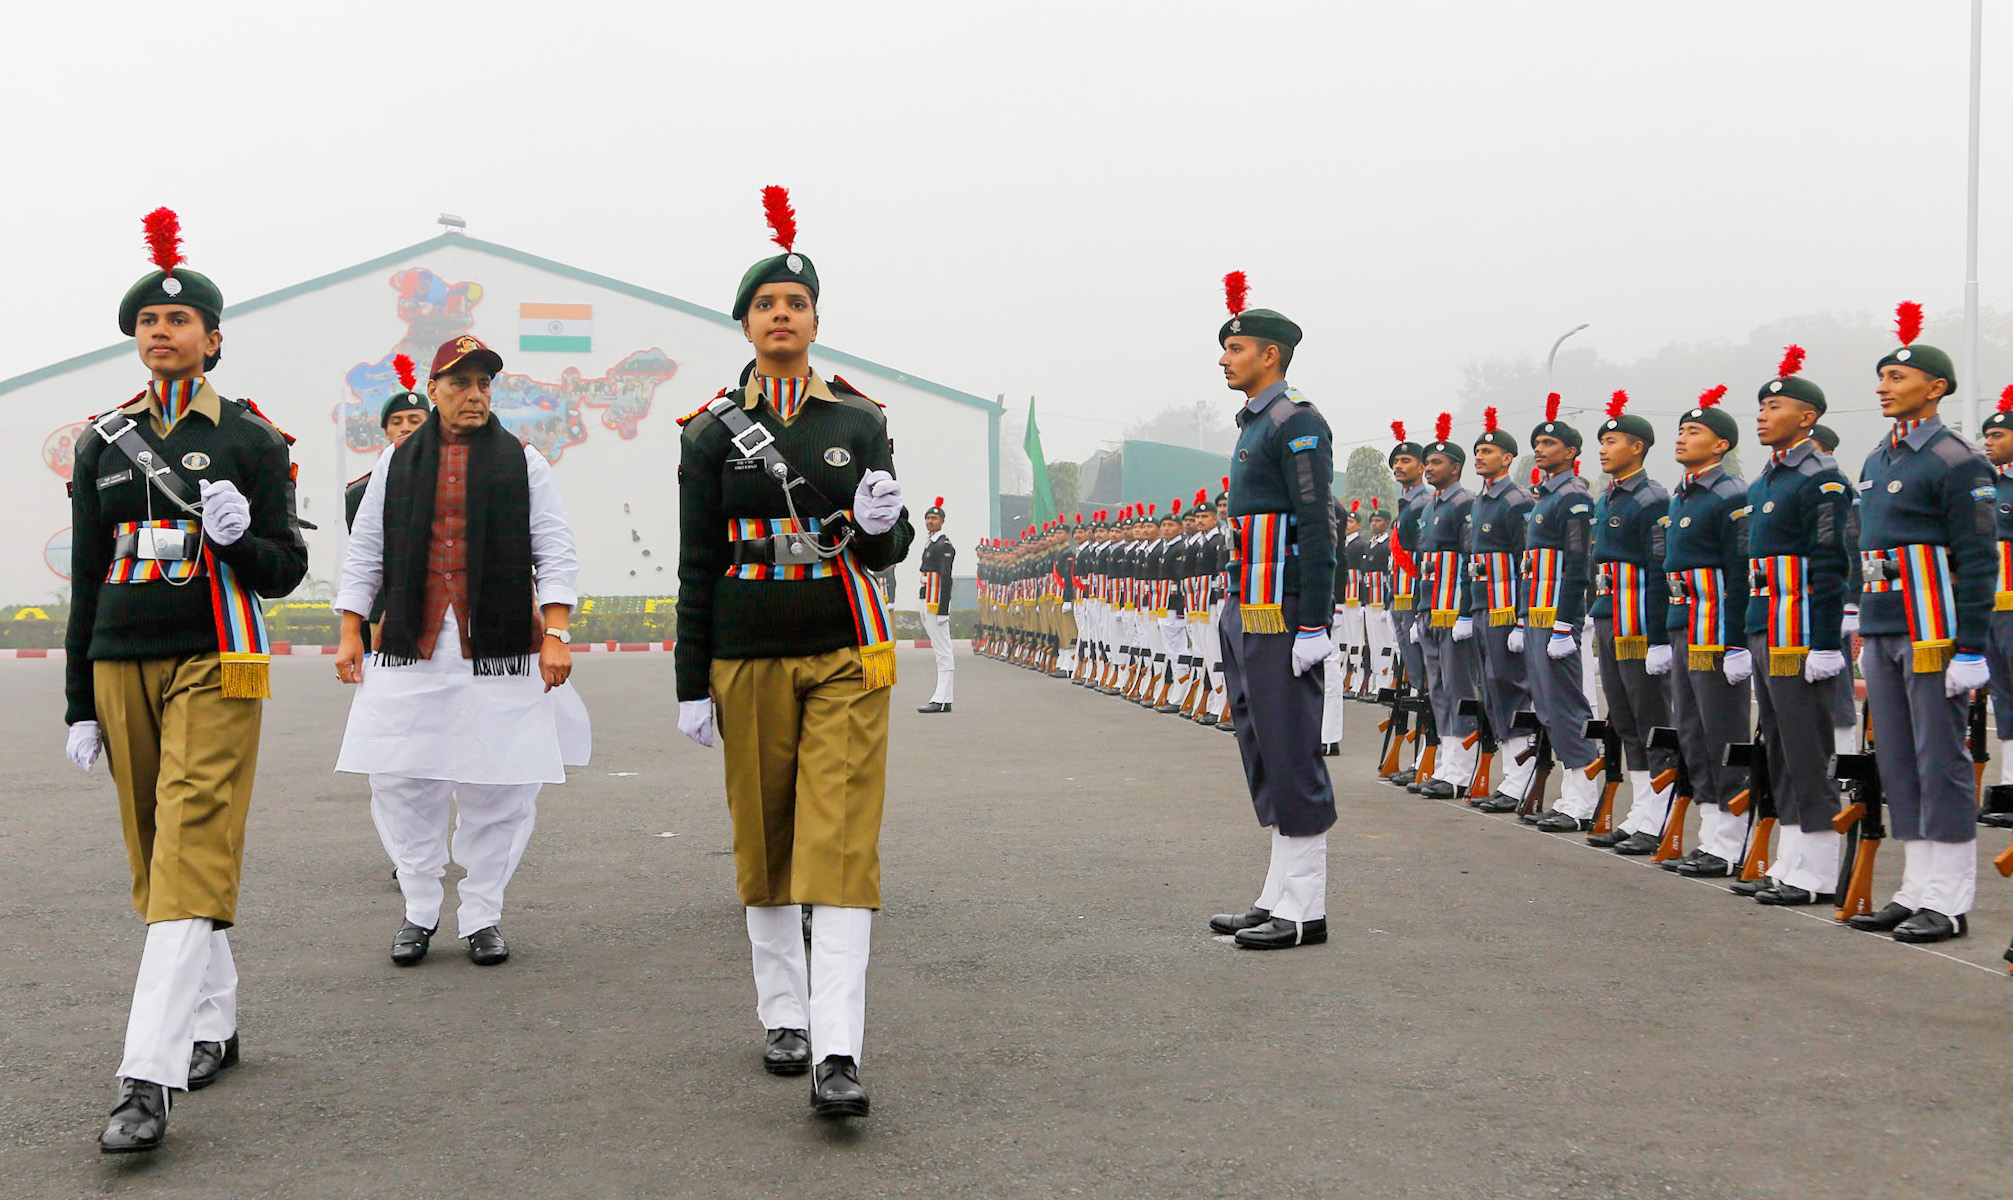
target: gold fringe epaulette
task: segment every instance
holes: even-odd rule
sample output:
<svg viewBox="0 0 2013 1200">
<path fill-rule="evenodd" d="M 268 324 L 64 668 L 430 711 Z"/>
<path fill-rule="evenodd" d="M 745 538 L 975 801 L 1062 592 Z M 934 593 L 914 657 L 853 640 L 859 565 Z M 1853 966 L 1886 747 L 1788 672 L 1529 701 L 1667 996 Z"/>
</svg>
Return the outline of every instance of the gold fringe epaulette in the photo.
<svg viewBox="0 0 2013 1200">
<path fill-rule="evenodd" d="M 1414 607 L 1414 597 L 1409 594 L 1398 593 L 1394 595 L 1391 604 L 1393 611 L 1411 611 Z"/>
<path fill-rule="evenodd" d="M 1270 604 L 1241 605 L 1242 631 L 1246 633 L 1263 634 L 1274 634 L 1286 632 L 1282 605 Z"/>
<path fill-rule="evenodd" d="M 1432 609 L 1430 613 L 1429 623 L 1431 628 L 1451 628 L 1456 622 L 1460 614 L 1457 610 L 1448 610 Z"/>
<path fill-rule="evenodd" d="M 863 674 L 863 690 L 869 691 L 892 687 L 896 681 L 896 658 L 893 642 L 886 642 L 860 648 Z"/>
<path fill-rule="evenodd" d="M 1994 611 L 2013 611 L 2013 591 L 2000 591 L 1994 593 Z"/>
<path fill-rule="evenodd" d="M 225 652 L 220 655 L 222 676 L 221 691 L 225 699 L 271 699 L 269 655 L 252 653 Z"/>
</svg>

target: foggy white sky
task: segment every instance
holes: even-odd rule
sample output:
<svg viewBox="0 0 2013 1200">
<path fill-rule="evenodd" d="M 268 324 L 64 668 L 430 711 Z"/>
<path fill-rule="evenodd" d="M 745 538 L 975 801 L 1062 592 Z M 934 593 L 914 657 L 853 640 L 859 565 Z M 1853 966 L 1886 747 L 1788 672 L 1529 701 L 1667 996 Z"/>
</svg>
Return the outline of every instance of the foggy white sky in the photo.
<svg viewBox="0 0 2013 1200">
<path fill-rule="evenodd" d="M 1079 457 L 1168 403 L 1233 402 L 1214 366 L 1224 271 L 1249 271 L 1254 304 L 1283 309 L 1308 331 L 1292 377 L 1346 437 L 1380 437 L 1393 416 L 1428 424 L 1472 358 L 1541 355 L 1561 330 L 1589 320 L 1582 345 L 1623 360 L 1670 342 L 1739 338 L 1758 323 L 1807 310 L 1885 312 L 1907 297 L 1930 308 L 1929 340 L 1955 348 L 1962 289 L 1968 5 L 1961 0 L 1701 0 L 1691 3 L 1020 3 L 1001 4 L 635 4 L 41 5 L 10 8 L 1 215 L 0 378 L 116 341 L 116 299 L 146 267 L 138 218 L 161 203 L 182 213 L 190 261 L 238 301 L 426 239 L 442 209 L 466 216 L 471 234 L 723 309 L 742 270 L 766 250 L 757 189 L 788 184 L 824 282 L 823 341 L 980 395 L 1037 396 L 1050 457 Z M 2013 308 L 2013 165 L 2000 147 L 2013 145 L 2013 6 L 1991 2 L 1986 15 L 1984 303 Z"/>
</svg>

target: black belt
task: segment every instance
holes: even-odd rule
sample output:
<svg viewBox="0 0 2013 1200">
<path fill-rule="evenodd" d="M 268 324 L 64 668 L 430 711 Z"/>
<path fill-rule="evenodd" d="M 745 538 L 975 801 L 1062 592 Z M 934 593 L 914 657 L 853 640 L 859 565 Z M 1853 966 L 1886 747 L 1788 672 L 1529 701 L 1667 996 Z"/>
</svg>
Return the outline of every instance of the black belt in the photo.
<svg viewBox="0 0 2013 1200">
<path fill-rule="evenodd" d="M 776 565 L 775 545 L 772 538 L 735 540 L 730 543 L 733 565 Z M 830 546 L 814 534 L 778 535 L 797 538 L 807 545 L 817 545 L 829 551 Z M 797 563 L 791 565 L 812 565 L 807 563 Z"/>
<path fill-rule="evenodd" d="M 173 546 L 172 537 L 178 533 L 182 540 L 179 553 L 157 553 L 149 558 L 164 561 L 185 561 L 201 557 L 203 535 L 200 529 L 183 531 L 154 528 L 145 531 L 154 537 L 157 551 L 163 548 L 162 539 L 168 539 L 167 546 Z M 138 559 L 139 531 L 115 536 L 113 551 L 113 560 Z"/>
</svg>

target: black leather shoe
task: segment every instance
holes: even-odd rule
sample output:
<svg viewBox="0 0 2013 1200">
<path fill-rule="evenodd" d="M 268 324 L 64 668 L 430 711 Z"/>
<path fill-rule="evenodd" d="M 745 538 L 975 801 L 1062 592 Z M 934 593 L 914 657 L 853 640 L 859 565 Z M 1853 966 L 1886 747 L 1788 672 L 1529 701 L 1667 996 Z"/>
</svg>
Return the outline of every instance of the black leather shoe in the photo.
<svg viewBox="0 0 2013 1200">
<path fill-rule="evenodd" d="M 1203 726 L 1213 726 L 1218 724 L 1218 718 L 1212 714 L 1205 713 L 1201 716 L 1196 718 L 1196 723 Z"/>
<path fill-rule="evenodd" d="M 1664 861 L 1657 864 L 1662 870 L 1675 873 L 1681 865 L 1693 862 L 1699 857 L 1702 852 L 1695 848 L 1684 853 L 1681 857 Z"/>
<path fill-rule="evenodd" d="M 857 1064 L 851 1056 L 835 1055 L 822 1060 L 816 1067 L 811 1102 L 816 1115 L 822 1117 L 868 1116 L 870 1105 L 868 1094 L 860 1082 Z"/>
<path fill-rule="evenodd" d="M 1180 704 L 1163 704 L 1155 707 L 1154 712 L 1162 714 L 1179 714 L 1182 710 Z"/>
<path fill-rule="evenodd" d="M 1600 848 L 1613 848 L 1632 836 L 1617 829 L 1606 833 L 1599 833 L 1591 834 L 1586 838 L 1587 844 Z"/>
<path fill-rule="evenodd" d="M 1923 908 L 1894 928 L 1892 937 L 1897 942 L 1921 944 L 1939 942 L 1967 935 L 1968 923 L 1965 916 L 1950 917 L 1937 911 Z"/>
<path fill-rule="evenodd" d="M 1752 898 L 1762 891 L 1774 887 L 1774 881 L 1765 875 L 1751 881 L 1739 880 L 1730 885 L 1730 890 L 1733 894 L 1743 897 Z"/>
<path fill-rule="evenodd" d="M 1444 780 L 1432 779 L 1417 787 L 1417 794 L 1423 798 L 1437 800 L 1452 799 L 1457 793 L 1457 789 L 1454 784 Z"/>
<path fill-rule="evenodd" d="M 1591 819 L 1576 818 L 1555 809 L 1546 813 L 1534 823 L 1539 830 L 1550 832 L 1585 832 L 1591 830 L 1593 825 Z"/>
<path fill-rule="evenodd" d="M 1639 856 L 1651 854 L 1659 848 L 1661 841 L 1659 837 L 1647 833 L 1637 832 L 1630 835 L 1612 847 L 1617 854 L 1629 856 Z"/>
<path fill-rule="evenodd" d="M 187 1085 L 189 1092 L 200 1090 L 215 1082 L 222 1070 L 239 1064 L 240 1037 L 234 1032 L 227 1040 L 221 1042 L 209 1041 L 196 1041 L 193 1047 Z"/>
<path fill-rule="evenodd" d="M 1777 883 L 1756 893 L 1754 898 L 1759 904 L 1777 906 L 1803 906 L 1817 904 L 1830 904 L 1836 902 L 1832 893 L 1813 893 L 1804 889 L 1783 883 Z"/>
<path fill-rule="evenodd" d="M 1670 863 L 1660 864 L 1671 868 L 1675 873 L 1685 877 L 1702 878 L 1726 877 L 1731 874 L 1732 866 L 1728 860 L 1706 852 L 1695 851 L 1693 856 L 1686 859 L 1673 860 L 1675 866 Z"/>
<path fill-rule="evenodd" d="M 1239 931 L 1235 936 L 1235 944 L 1243 949 L 1270 950 L 1325 943 L 1327 939 L 1327 928 L 1325 918 L 1302 922 L 1291 921 L 1275 917 L 1263 924 Z"/>
<path fill-rule="evenodd" d="M 918 707 L 916 712 L 924 714 L 947 713 L 953 711 L 950 704 L 931 701 Z"/>
<path fill-rule="evenodd" d="M 391 959 L 395 965 L 403 967 L 415 965 L 426 957 L 430 948 L 430 938 L 436 930 L 419 926 L 409 921 L 405 921 L 395 936 L 391 952 Z"/>
<path fill-rule="evenodd" d="M 1855 929 L 1870 932 L 1890 932 L 1915 915 L 1916 911 L 1894 902 L 1890 902 L 1878 910 L 1848 918 L 1847 924 Z"/>
<path fill-rule="evenodd" d="M 1404 769 L 1384 777 L 1386 782 L 1399 787 L 1406 787 L 1415 781 L 1417 771 L 1410 769 Z"/>
<path fill-rule="evenodd" d="M 1498 792 L 1483 800 L 1473 803 L 1473 807 L 1482 812 L 1491 813 L 1507 813 L 1516 811 L 1523 803 L 1520 799 Z"/>
<path fill-rule="evenodd" d="M 110 1154 L 150 1151 L 160 1146 L 164 1140 L 171 1103 L 169 1091 L 164 1085 L 125 1077 L 120 1082 L 120 1090 L 106 1127 L 100 1138 L 100 1151 Z"/>
<path fill-rule="evenodd" d="M 1218 914 L 1209 919 L 1209 926 L 1212 931 L 1219 934 L 1233 935 L 1242 930 L 1262 925 L 1271 920 L 1271 911 L 1254 906 L 1243 914 Z"/>
<path fill-rule="evenodd" d="M 1339 742 L 1322 743 L 1320 754 L 1324 757 L 1335 757 L 1340 755 L 1340 746 Z"/>
<path fill-rule="evenodd" d="M 497 926 L 491 926 L 468 935 L 468 956 L 477 965 L 488 966 L 500 964 L 509 959 L 510 951 Z"/>
<path fill-rule="evenodd" d="M 810 1067 L 810 1049 L 807 1030 L 780 1028 L 767 1030 L 762 1064 L 768 1073 L 781 1076 L 803 1075 Z"/>
</svg>

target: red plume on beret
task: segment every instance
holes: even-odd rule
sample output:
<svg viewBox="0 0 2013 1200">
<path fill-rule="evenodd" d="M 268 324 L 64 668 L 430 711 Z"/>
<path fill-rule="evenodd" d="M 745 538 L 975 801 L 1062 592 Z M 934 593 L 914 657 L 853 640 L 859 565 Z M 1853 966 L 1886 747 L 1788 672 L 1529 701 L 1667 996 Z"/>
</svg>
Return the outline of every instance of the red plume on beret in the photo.
<svg viewBox="0 0 2013 1200">
<path fill-rule="evenodd" d="M 1227 492 L 1231 483 L 1228 475 L 1226 475 L 1221 478 L 1222 489 Z"/>
<path fill-rule="evenodd" d="M 1554 392 L 1548 394 L 1546 405 L 1546 422 L 1557 422 L 1561 402 L 1561 397 L 1559 393 Z"/>
<path fill-rule="evenodd" d="M 1248 295 L 1248 281 L 1244 271 L 1233 271 L 1226 274 L 1223 280 L 1226 306 L 1231 316 L 1237 316 L 1246 310 Z"/>
<path fill-rule="evenodd" d="M 1617 419 L 1623 414 L 1629 402 L 1629 398 L 1625 390 L 1618 389 L 1612 395 L 1606 410 L 1609 419 Z"/>
<path fill-rule="evenodd" d="M 942 508 L 945 502 L 944 497 L 940 496 L 936 496 L 933 502 L 933 507 Z"/>
<path fill-rule="evenodd" d="M 1080 526 L 1084 520 L 1082 512 L 1075 513 L 1075 523 Z"/>
<path fill-rule="evenodd" d="M 1806 352 L 1802 347 L 1793 344 L 1785 347 L 1783 357 L 1778 368 L 1778 376 L 1784 378 L 1793 376 L 1800 372 L 1805 362 Z"/>
<path fill-rule="evenodd" d="M 1392 421 L 1391 428 L 1396 442 L 1401 443 L 1405 442 L 1407 438 L 1405 424 L 1401 421 Z"/>
<path fill-rule="evenodd" d="M 1543 473 L 1540 468 L 1533 466 L 1531 470 L 1531 484 L 1535 486 L 1542 482 Z"/>
<path fill-rule="evenodd" d="M 169 208 L 160 207 L 143 217 L 143 226 L 151 260 L 163 272 L 172 274 L 175 267 L 185 261 L 181 253 L 181 239 L 178 215 Z"/>
<path fill-rule="evenodd" d="M 1896 315 L 1896 332 L 1899 340 L 1903 346 L 1911 345 L 1921 333 L 1923 322 L 1923 310 L 1919 303 L 1908 301 L 1897 306 Z"/>
<path fill-rule="evenodd" d="M 762 192 L 765 217 L 772 230 L 772 240 L 787 252 L 792 250 L 797 233 L 796 216 L 786 188 L 772 185 L 764 188 Z"/>
<path fill-rule="evenodd" d="M 1171 500 L 1170 509 L 1170 515 L 1178 515 L 1181 510 L 1183 502 L 1181 498 L 1177 497 Z"/>
<path fill-rule="evenodd" d="M 1380 498 L 1373 496 L 1370 501 L 1373 512 L 1379 510 L 1381 506 Z"/>
<path fill-rule="evenodd" d="M 1360 512 L 1361 503 L 1360 499 L 1351 500 L 1350 511 L 1352 515 Z"/>
<path fill-rule="evenodd" d="M 1702 409 L 1711 407 L 1720 403 L 1728 391 L 1728 385 L 1721 384 L 1713 387 L 1701 394 L 1698 400 L 1698 406 Z"/>
<path fill-rule="evenodd" d="M 1208 492 L 1206 487 L 1197 489 L 1193 503 L 1193 507 L 1199 508 L 1205 506 L 1208 501 Z"/>
<path fill-rule="evenodd" d="M 1451 414 L 1443 412 L 1436 420 L 1435 431 L 1436 440 L 1442 442 L 1449 441 L 1451 434 Z"/>
<path fill-rule="evenodd" d="M 2013 412 L 2013 385 L 2009 385 L 2002 393 L 1998 402 L 1998 412 Z"/>
<path fill-rule="evenodd" d="M 402 353 L 395 356 L 393 366 L 403 388 L 410 392 L 416 385 L 416 370 L 414 362 L 408 355 Z"/>
<path fill-rule="evenodd" d="M 1147 515 L 1151 516 L 1157 514 L 1157 502 L 1151 503 L 1147 506 Z"/>
<path fill-rule="evenodd" d="M 1485 432 L 1495 432 L 1498 428 L 1498 411 L 1496 407 L 1490 406 L 1485 409 Z"/>
</svg>

